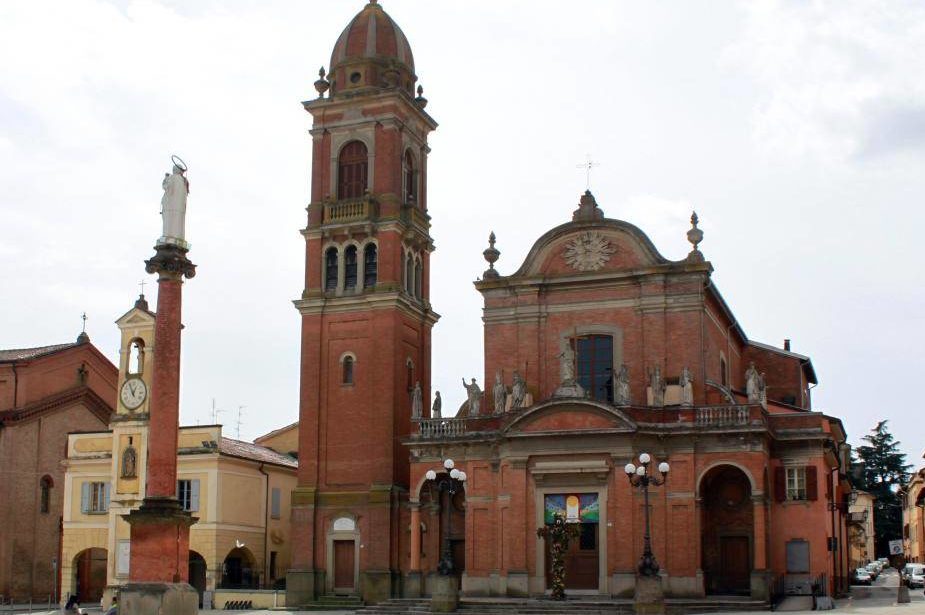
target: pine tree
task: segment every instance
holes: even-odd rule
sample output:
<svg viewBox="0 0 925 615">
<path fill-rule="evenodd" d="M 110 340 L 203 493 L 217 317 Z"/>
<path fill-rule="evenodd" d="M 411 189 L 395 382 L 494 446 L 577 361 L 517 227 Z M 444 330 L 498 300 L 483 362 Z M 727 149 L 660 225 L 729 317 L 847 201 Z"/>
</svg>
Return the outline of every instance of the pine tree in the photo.
<svg viewBox="0 0 925 615">
<path fill-rule="evenodd" d="M 874 528 L 876 539 L 876 552 L 878 557 L 889 556 L 888 541 L 902 538 L 902 504 L 898 491 L 909 479 L 912 466 L 906 463 L 905 454 L 899 451 L 900 441 L 894 441 L 892 434 L 887 431 L 887 420 L 882 420 L 863 439 L 867 444 L 855 448 L 861 466 L 859 474 L 859 487 L 875 496 L 876 500 L 874 510 Z"/>
</svg>

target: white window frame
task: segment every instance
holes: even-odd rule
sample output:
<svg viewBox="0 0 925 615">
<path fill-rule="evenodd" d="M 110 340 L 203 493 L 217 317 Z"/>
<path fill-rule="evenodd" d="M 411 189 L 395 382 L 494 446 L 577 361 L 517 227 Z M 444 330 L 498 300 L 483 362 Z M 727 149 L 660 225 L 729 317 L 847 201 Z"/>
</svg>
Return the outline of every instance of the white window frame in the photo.
<svg viewBox="0 0 925 615">
<path fill-rule="evenodd" d="M 805 466 L 785 467 L 786 479 L 786 497 L 787 501 L 804 501 L 808 500 L 806 480 L 806 470 Z"/>
<path fill-rule="evenodd" d="M 179 479 L 177 482 L 177 498 L 183 510 L 187 512 L 198 512 L 199 508 L 199 496 L 200 492 L 199 485 L 199 479 Z"/>
</svg>

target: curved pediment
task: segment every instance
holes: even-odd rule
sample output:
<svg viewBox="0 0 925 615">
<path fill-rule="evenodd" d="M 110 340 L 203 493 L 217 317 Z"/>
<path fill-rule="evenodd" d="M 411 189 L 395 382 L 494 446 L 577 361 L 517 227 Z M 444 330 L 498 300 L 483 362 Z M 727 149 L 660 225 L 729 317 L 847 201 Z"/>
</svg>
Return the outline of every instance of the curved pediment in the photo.
<svg viewBox="0 0 925 615">
<path fill-rule="evenodd" d="M 624 413 L 618 409 L 593 400 L 583 399 L 552 399 L 533 406 L 517 416 L 502 430 L 505 435 L 575 432 L 632 432 L 637 430 L 635 423 Z"/>
<path fill-rule="evenodd" d="M 608 219 L 601 219 L 592 221 L 569 222 L 552 229 L 537 240 L 520 268 L 512 277 L 523 276 L 547 276 L 570 275 L 644 269 L 653 266 L 669 264 L 673 262 L 661 255 L 648 237 L 637 227 L 625 221 Z"/>
</svg>

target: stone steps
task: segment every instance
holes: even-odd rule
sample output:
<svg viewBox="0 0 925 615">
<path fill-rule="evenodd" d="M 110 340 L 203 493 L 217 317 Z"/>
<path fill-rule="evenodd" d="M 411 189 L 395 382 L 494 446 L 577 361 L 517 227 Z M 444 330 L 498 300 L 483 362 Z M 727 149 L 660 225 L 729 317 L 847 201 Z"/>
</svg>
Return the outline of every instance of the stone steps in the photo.
<svg viewBox="0 0 925 615">
<path fill-rule="evenodd" d="M 458 612 L 467 615 L 543 615 L 564 614 L 587 615 L 633 615 L 633 604 L 631 600 L 572 599 L 562 602 L 533 599 L 504 599 L 477 598 L 461 600 Z M 709 598 L 707 599 L 666 599 L 666 609 L 669 615 L 674 615 L 736 611 L 770 611 L 769 603 L 747 599 L 725 598 Z M 431 615 L 430 600 L 426 599 L 394 599 L 375 605 L 367 606 L 355 612 L 359 615 L 387 615 L 412 614 Z"/>
<path fill-rule="evenodd" d="M 358 596 L 322 595 L 315 601 L 299 607 L 302 611 L 337 611 L 362 609 L 365 605 L 362 599 Z"/>
</svg>

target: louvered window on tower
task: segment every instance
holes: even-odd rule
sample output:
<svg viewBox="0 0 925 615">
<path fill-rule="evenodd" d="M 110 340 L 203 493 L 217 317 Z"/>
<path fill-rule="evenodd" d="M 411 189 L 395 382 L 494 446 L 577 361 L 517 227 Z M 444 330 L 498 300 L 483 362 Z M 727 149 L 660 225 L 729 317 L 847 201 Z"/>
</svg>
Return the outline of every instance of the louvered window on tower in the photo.
<svg viewBox="0 0 925 615">
<path fill-rule="evenodd" d="M 365 144 L 359 141 L 352 141 L 341 150 L 338 167 L 338 199 L 358 198 L 363 196 L 367 187 L 368 165 L 368 152 Z"/>
<path fill-rule="evenodd" d="M 326 290 L 334 290 L 337 288 L 338 268 L 338 259 L 337 248 L 331 247 L 325 252 L 325 284 L 324 286 Z"/>
<path fill-rule="evenodd" d="M 378 268 L 377 248 L 375 244 L 368 244 L 364 250 L 364 288 L 371 288 L 375 286 L 377 282 Z"/>
<path fill-rule="evenodd" d="M 345 252 L 345 289 L 355 289 L 357 284 L 357 248 L 354 246 L 349 246 Z"/>
</svg>

